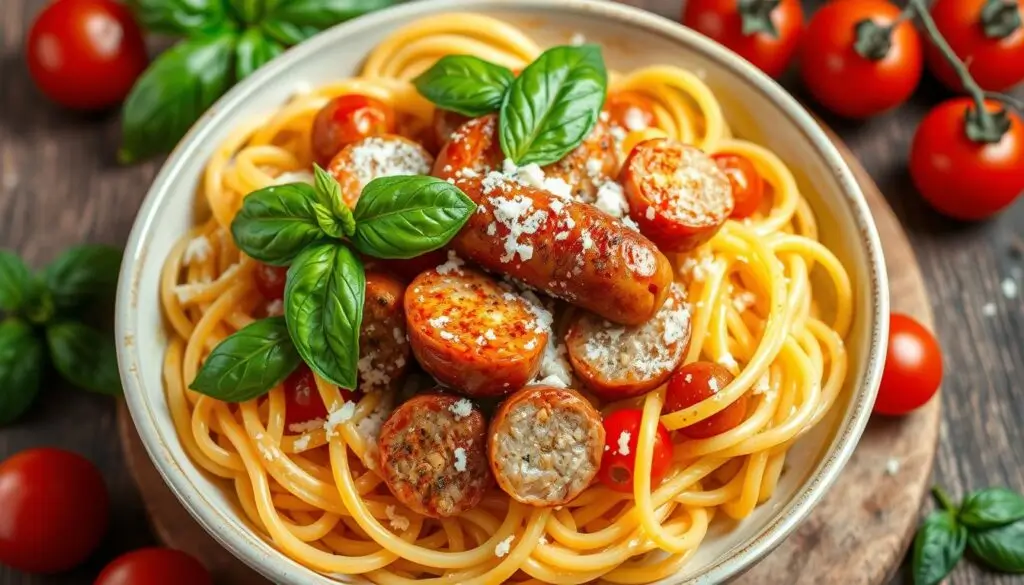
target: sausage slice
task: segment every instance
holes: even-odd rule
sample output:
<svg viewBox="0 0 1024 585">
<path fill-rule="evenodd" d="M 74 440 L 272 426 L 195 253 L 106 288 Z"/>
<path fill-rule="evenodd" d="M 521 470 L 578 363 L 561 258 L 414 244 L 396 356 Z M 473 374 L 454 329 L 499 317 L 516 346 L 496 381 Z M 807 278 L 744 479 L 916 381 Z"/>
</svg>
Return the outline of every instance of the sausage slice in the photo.
<svg viewBox="0 0 1024 585">
<path fill-rule="evenodd" d="M 575 390 L 538 385 L 523 388 L 504 401 L 495 414 L 490 425 L 488 454 L 492 471 L 501 489 L 521 503 L 537 506 L 556 506 L 571 501 L 589 485 L 599 470 L 605 439 L 605 434 L 600 413 Z"/>
<path fill-rule="evenodd" d="M 491 482 L 485 450 L 486 420 L 480 409 L 467 399 L 438 393 L 416 395 L 396 409 L 382 426 L 378 445 L 381 475 L 395 497 L 415 512 L 434 518 L 450 517 L 470 509 L 479 503 Z"/>
<path fill-rule="evenodd" d="M 572 322 L 566 340 L 567 350 L 574 371 L 594 393 L 608 400 L 618 400 L 642 394 L 664 383 L 683 360 L 691 335 L 690 312 L 685 303 L 684 290 L 673 283 L 670 295 L 661 309 L 652 319 L 641 325 L 628 327 L 613 324 L 590 313 L 579 313 Z"/>
<path fill-rule="evenodd" d="M 360 330 L 360 356 L 358 367 L 361 391 L 370 391 L 396 387 L 407 369 L 410 351 L 406 333 L 406 323 L 403 299 L 406 286 L 399 280 L 387 274 L 367 271 L 363 321 Z"/>
<path fill-rule="evenodd" d="M 339 182 L 344 202 L 350 207 L 354 207 L 364 187 L 375 178 L 403 175 L 421 175 L 428 174 L 433 164 L 433 157 L 419 143 L 401 136 L 388 134 L 368 137 L 345 147 L 332 159 L 327 170 Z"/>
<path fill-rule="evenodd" d="M 410 341 L 413 353 L 421 366 L 441 383 L 472 396 L 501 396 L 520 388 L 535 376 L 540 366 L 550 329 L 550 314 L 541 311 L 521 297 L 504 289 L 483 273 L 449 264 L 421 274 L 410 284 L 405 297 L 405 308 Z"/>
<path fill-rule="evenodd" d="M 715 235 L 733 211 L 734 201 L 730 182 L 727 176 L 710 157 L 700 150 L 673 139 L 659 138 L 640 143 L 630 153 L 620 173 L 620 180 L 630 206 L 630 215 L 640 228 L 641 232 L 655 242 L 664 251 L 684 252 L 695 248 Z"/>
</svg>

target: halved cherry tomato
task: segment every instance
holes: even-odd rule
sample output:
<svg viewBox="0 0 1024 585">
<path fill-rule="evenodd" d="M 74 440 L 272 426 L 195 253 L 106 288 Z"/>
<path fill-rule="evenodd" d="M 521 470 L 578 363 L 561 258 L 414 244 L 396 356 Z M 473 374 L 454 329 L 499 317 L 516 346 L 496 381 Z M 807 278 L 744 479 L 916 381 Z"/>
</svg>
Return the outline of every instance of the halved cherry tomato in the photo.
<svg viewBox="0 0 1024 585">
<path fill-rule="evenodd" d="M 254 271 L 254 278 L 256 287 L 266 300 L 271 301 L 279 300 L 283 299 L 286 282 L 288 267 L 279 267 L 258 263 Z"/>
<path fill-rule="evenodd" d="M 722 153 L 711 156 L 728 177 L 731 185 L 734 202 L 734 207 L 731 217 L 736 218 L 743 218 L 748 217 L 758 210 L 764 194 L 764 181 L 750 160 L 744 155 Z"/>
<path fill-rule="evenodd" d="M 374 98 L 358 94 L 346 94 L 333 99 L 318 112 L 314 120 L 312 134 L 312 147 L 315 160 L 325 169 L 334 157 L 346 146 L 367 137 L 394 132 L 396 125 L 396 117 L 392 107 Z"/>
<path fill-rule="evenodd" d="M 615 412 L 604 418 L 603 423 L 605 429 L 606 443 L 598 476 L 599 480 L 613 490 L 626 493 L 632 493 L 639 433 L 643 411 L 635 409 L 623 409 Z M 672 459 L 672 447 L 670 435 L 665 427 L 659 421 L 654 444 L 651 471 L 651 485 L 652 489 L 658 486 L 670 467 Z"/>
<path fill-rule="evenodd" d="M 213 581 L 209 571 L 195 559 L 184 552 L 172 549 L 152 547 L 129 552 L 115 559 L 101 572 L 94 585 L 212 585 Z"/>
<path fill-rule="evenodd" d="M 937 391 L 941 383 L 943 372 L 941 350 L 933 335 L 913 318 L 902 314 L 893 313 L 890 317 L 890 328 L 884 370 L 874 409 L 875 413 L 886 415 L 901 415 L 909 413 L 928 402 Z"/>
<path fill-rule="evenodd" d="M 969 109 L 974 110 L 974 102 L 967 98 L 959 98 L 940 103 L 926 116 L 918 128 L 912 142 L 909 166 L 912 179 L 919 192 L 935 209 L 948 216 L 963 220 L 978 220 L 987 218 L 1008 207 L 1024 193 L 1024 123 L 1019 115 L 1011 111 L 1007 113 L 1009 128 L 996 143 L 975 142 L 968 137 L 965 127 L 965 117 Z M 1001 109 L 998 103 L 987 100 L 986 109 L 990 112 L 997 112 Z"/>
<path fill-rule="evenodd" d="M 15 454 L 0 464 L 0 563 L 22 571 L 36 573 L 56 573 L 70 569 L 84 561 L 98 546 L 108 526 L 109 495 L 102 476 L 93 464 L 77 454 L 55 448 L 36 448 Z"/>
<path fill-rule="evenodd" d="M 665 414 L 685 409 L 713 396 L 733 381 L 734 377 L 725 367 L 713 362 L 700 361 L 687 364 L 678 369 L 669 380 L 663 410 Z M 693 439 L 703 439 L 713 437 L 736 427 L 747 417 L 748 395 L 744 394 L 724 409 L 706 419 L 679 429 L 683 435 Z"/>
<path fill-rule="evenodd" d="M 58 0 L 51 3 L 40 13 L 29 32 L 26 49 L 29 72 L 39 89 L 50 99 L 66 107 L 81 110 L 97 110 L 115 106 L 123 100 L 148 64 L 148 56 L 141 32 L 127 7 L 112 0 Z"/>
<path fill-rule="evenodd" d="M 1016 11 L 1020 19 L 1024 19 L 1024 2 L 1004 2 L 1002 7 L 995 10 L 985 10 L 986 5 L 992 4 L 987 0 L 938 0 L 930 7 L 930 13 L 938 29 L 958 57 L 968 64 L 970 75 L 984 90 L 999 91 L 1009 88 L 1024 79 L 1024 29 L 1019 20 L 1015 23 L 1006 15 Z M 954 91 L 963 91 L 962 85 L 952 67 L 933 43 L 927 43 L 926 61 L 933 74 Z"/>
<path fill-rule="evenodd" d="M 871 59 L 854 48 L 862 22 L 869 22 L 881 28 L 891 26 L 900 16 L 902 9 L 884 0 L 838 0 L 828 3 L 816 12 L 810 21 L 801 46 L 801 76 L 811 95 L 822 105 L 834 113 L 851 118 L 865 118 L 900 105 L 907 100 L 917 86 L 922 75 L 923 63 L 921 40 L 910 19 L 899 22 L 891 32 L 889 49 Z"/>
<path fill-rule="evenodd" d="M 798 46 L 803 24 L 803 11 L 799 0 L 783 0 L 772 7 L 773 0 L 757 0 L 745 3 L 738 0 L 688 0 L 682 18 L 682 23 L 734 51 L 772 77 L 779 77 L 786 69 Z"/>
<path fill-rule="evenodd" d="M 654 126 L 656 121 L 654 101 L 642 93 L 627 90 L 609 93 L 604 108 L 609 117 L 609 123 L 631 131 L 640 130 Z"/>
</svg>

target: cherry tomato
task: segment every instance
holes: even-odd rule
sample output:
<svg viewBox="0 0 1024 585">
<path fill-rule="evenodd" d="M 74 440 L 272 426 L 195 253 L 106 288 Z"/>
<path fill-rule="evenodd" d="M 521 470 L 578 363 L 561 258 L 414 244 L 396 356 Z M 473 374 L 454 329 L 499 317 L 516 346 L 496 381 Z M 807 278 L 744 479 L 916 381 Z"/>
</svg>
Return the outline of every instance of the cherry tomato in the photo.
<svg viewBox="0 0 1024 585">
<path fill-rule="evenodd" d="M 656 120 L 653 100 L 639 92 L 625 90 L 612 93 L 608 95 L 604 108 L 608 114 L 610 123 L 630 131 L 643 129 L 655 126 Z"/>
<path fill-rule="evenodd" d="M 932 4 L 930 12 L 937 27 L 957 56 L 968 65 L 971 76 L 985 90 L 1000 91 L 1010 87 L 1024 79 L 1024 28 L 1019 23 L 1015 26 L 1000 26 L 998 11 L 988 18 L 983 18 L 983 8 L 989 0 L 938 0 Z M 962 85 L 953 69 L 934 44 L 929 42 L 926 48 L 926 61 L 931 72 L 954 91 L 962 91 Z M 1012 5 L 1008 4 L 1002 10 L 1016 10 L 1024 20 L 1024 4 L 1018 3 Z"/>
<path fill-rule="evenodd" d="M 805 33 L 801 50 L 801 76 L 808 90 L 819 103 L 836 114 L 851 118 L 865 118 L 900 105 L 910 97 L 921 78 L 923 66 L 921 40 L 911 21 L 905 20 L 895 27 L 891 35 L 891 46 L 880 59 L 873 60 L 860 54 L 854 47 L 859 23 L 869 21 L 880 27 L 890 26 L 900 15 L 900 8 L 884 0 L 838 0 L 827 4 L 814 14 Z"/>
<path fill-rule="evenodd" d="M 642 417 L 642 411 L 637 409 L 623 409 L 615 412 L 603 419 L 606 436 L 606 444 L 597 478 L 613 490 L 626 493 L 633 493 L 633 482 L 639 433 Z M 665 427 L 659 421 L 654 444 L 651 471 L 651 485 L 652 489 L 658 486 L 670 467 L 672 458 L 672 447 L 670 435 Z"/>
<path fill-rule="evenodd" d="M 1024 123 L 1019 115 L 1009 112 L 1010 128 L 997 143 L 988 144 L 972 141 L 966 133 L 964 120 L 968 109 L 974 107 L 973 100 L 966 98 L 958 98 L 941 103 L 926 116 L 918 128 L 912 142 L 909 167 L 912 179 L 919 192 L 935 209 L 948 216 L 963 220 L 977 220 L 987 218 L 1007 207 L 1024 192 Z M 996 112 L 1001 108 L 996 102 L 985 102 L 988 112 Z"/>
<path fill-rule="evenodd" d="M 359 94 L 346 94 L 333 99 L 318 112 L 314 120 L 312 134 L 312 147 L 314 156 L 319 164 L 326 168 L 337 153 L 350 144 L 370 136 L 394 132 L 396 125 L 396 115 L 391 107 L 377 99 Z"/>
<path fill-rule="evenodd" d="M 52 100 L 66 107 L 81 110 L 97 110 L 114 106 L 124 99 L 149 62 L 141 31 L 126 6 L 112 0 L 57 0 L 45 8 L 36 19 L 29 32 L 26 49 L 29 72 L 42 93 Z"/>
<path fill-rule="evenodd" d="M 326 419 L 328 415 L 327 409 L 321 398 L 316 386 L 314 374 L 306 364 L 300 364 L 295 371 L 285 379 L 284 384 L 286 406 L 285 421 L 286 430 L 291 431 L 291 425 L 298 425 L 319 419 Z M 358 399 L 356 393 L 348 389 L 338 388 L 344 401 L 354 401 Z"/>
<path fill-rule="evenodd" d="M 798 47 L 803 25 L 804 16 L 799 0 L 783 0 L 771 10 L 766 20 L 762 11 L 771 4 L 770 0 L 760 0 L 745 8 L 739 0 L 689 0 L 683 13 L 682 23 L 729 48 L 772 77 L 779 77 L 786 69 Z M 745 25 L 753 27 L 753 31 L 744 32 Z"/>
<path fill-rule="evenodd" d="M 283 299 L 286 282 L 288 267 L 279 267 L 258 263 L 254 271 L 255 286 L 267 301 L 272 301 Z"/>
<path fill-rule="evenodd" d="M 919 323 L 909 316 L 893 313 L 890 318 L 890 328 L 884 370 L 873 412 L 885 415 L 903 415 L 927 403 L 937 391 L 941 382 L 943 372 L 941 351 L 933 335 Z"/>
<path fill-rule="evenodd" d="M 178 550 L 154 547 L 141 549 L 127 553 L 115 559 L 101 572 L 94 585 L 213 585 L 213 580 L 206 568 L 191 556 Z"/>
<path fill-rule="evenodd" d="M 764 181 L 750 160 L 743 155 L 722 153 L 713 155 L 712 157 L 729 178 L 735 203 L 731 218 L 743 218 L 748 217 L 758 210 L 764 194 Z"/>
<path fill-rule="evenodd" d="M 36 573 L 55 573 L 70 569 L 84 561 L 97 547 L 106 531 L 108 523 L 109 496 L 102 476 L 93 464 L 79 455 L 55 448 L 36 448 L 15 454 L 0 464 L 0 563 L 22 571 Z"/>
<path fill-rule="evenodd" d="M 725 388 L 735 378 L 729 370 L 715 362 L 692 362 L 679 368 L 669 379 L 663 411 L 666 414 L 687 408 L 715 395 L 718 391 Z M 736 427 L 746 418 L 748 397 L 744 394 L 729 406 L 708 418 L 688 426 L 679 429 L 680 434 L 693 439 L 703 439 L 713 437 Z"/>
<path fill-rule="evenodd" d="M 434 142 L 437 146 L 438 150 L 448 142 L 452 134 L 461 126 L 472 118 L 455 112 L 437 108 L 434 113 L 432 127 L 434 138 Z"/>
</svg>

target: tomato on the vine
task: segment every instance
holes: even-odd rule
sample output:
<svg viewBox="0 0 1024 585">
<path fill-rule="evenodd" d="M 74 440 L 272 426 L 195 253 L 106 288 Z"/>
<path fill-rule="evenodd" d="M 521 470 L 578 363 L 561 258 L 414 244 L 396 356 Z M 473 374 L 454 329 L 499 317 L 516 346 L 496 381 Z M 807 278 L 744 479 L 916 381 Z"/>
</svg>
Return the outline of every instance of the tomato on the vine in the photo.
<svg viewBox="0 0 1024 585">
<path fill-rule="evenodd" d="M 986 218 L 1006 208 L 1024 192 L 1024 123 L 1019 115 L 1011 111 L 999 114 L 1004 109 L 995 101 L 986 101 L 986 109 L 993 117 L 991 124 L 1007 126 L 1000 136 L 999 128 L 986 128 L 977 114 L 973 99 L 957 98 L 939 104 L 922 121 L 913 138 L 910 157 L 910 173 L 917 190 L 935 209 L 948 216 L 963 220 L 978 220 Z M 972 139 L 968 132 L 974 133 L 976 139 Z"/>
<path fill-rule="evenodd" d="M 837 0 L 822 7 L 811 19 L 803 38 L 800 59 L 801 78 L 815 100 L 834 113 L 850 118 L 865 118 L 895 107 L 906 101 L 917 86 L 922 75 L 923 63 L 921 40 L 910 20 L 901 20 L 901 8 L 884 0 Z"/>
<path fill-rule="evenodd" d="M 981 88 L 991 91 L 1000 91 L 1010 87 L 1024 79 L 1024 2 L 996 3 L 989 0 L 938 0 L 930 7 L 930 13 L 938 29 L 959 59 L 967 63 L 970 75 Z M 934 43 L 929 42 L 926 51 L 926 61 L 931 72 L 947 86 L 956 91 L 962 91 L 963 87 L 953 68 Z"/>
<path fill-rule="evenodd" d="M 752 2 L 741 2 L 737 0 L 688 0 L 682 16 L 682 23 L 729 48 L 772 77 L 779 77 L 784 73 L 798 47 L 804 18 L 800 0 L 756 0 Z"/>
<path fill-rule="evenodd" d="M 890 329 L 883 375 L 874 407 L 874 413 L 886 415 L 902 415 L 912 411 L 928 402 L 938 389 L 942 379 L 942 358 L 939 346 L 932 334 L 913 318 L 902 314 L 894 313 L 890 315 Z"/>
<path fill-rule="evenodd" d="M 101 572 L 94 585 L 212 585 L 213 581 L 209 571 L 193 557 L 178 550 L 154 547 L 141 549 L 127 553 L 115 559 Z"/>
<path fill-rule="evenodd" d="M 598 479 L 612 490 L 631 494 L 634 489 L 634 479 L 639 432 L 642 419 L 642 411 L 635 409 L 625 409 L 614 412 L 603 419 L 606 438 L 606 445 L 602 456 Z M 652 490 L 658 486 L 670 467 L 672 459 L 672 447 L 670 435 L 664 426 L 659 420 L 654 442 L 651 469 L 651 484 Z"/>
<path fill-rule="evenodd" d="M 57 0 L 45 8 L 37 17 L 28 34 L 26 53 L 29 72 L 42 93 L 52 100 L 66 107 L 81 110 L 97 110 L 114 106 L 123 100 L 148 64 L 148 56 L 140 29 L 126 6 L 113 0 Z"/>
<path fill-rule="evenodd" d="M 731 184 L 734 201 L 734 207 L 731 217 L 740 219 L 748 217 L 758 210 L 764 195 L 764 180 L 754 166 L 750 159 L 742 155 L 729 153 L 719 153 L 712 156 L 719 167 L 725 172 Z"/>
</svg>

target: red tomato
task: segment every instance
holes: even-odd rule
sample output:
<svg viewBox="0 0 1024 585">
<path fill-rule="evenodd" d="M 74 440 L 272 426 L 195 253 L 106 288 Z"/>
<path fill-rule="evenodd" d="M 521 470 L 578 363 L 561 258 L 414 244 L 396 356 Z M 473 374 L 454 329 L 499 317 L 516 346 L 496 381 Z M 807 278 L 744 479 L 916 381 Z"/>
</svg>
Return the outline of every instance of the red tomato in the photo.
<svg viewBox="0 0 1024 585">
<path fill-rule="evenodd" d="M 326 419 L 328 415 L 327 407 L 323 402 L 317 389 L 314 374 L 306 364 L 300 364 L 296 370 L 285 379 L 284 384 L 286 407 L 285 422 L 286 430 L 291 431 L 291 425 L 298 425 L 319 419 Z M 354 401 L 358 400 L 357 394 L 350 389 L 338 388 L 344 401 Z"/>
<path fill-rule="evenodd" d="M 52 100 L 66 107 L 81 110 L 96 110 L 115 106 L 124 99 L 149 62 L 142 35 L 128 8 L 112 0 L 57 0 L 45 8 L 38 16 L 29 32 L 26 49 L 29 72 L 42 93 Z"/>
<path fill-rule="evenodd" d="M 177 550 L 164 548 L 145 548 L 124 554 L 107 565 L 97 578 L 94 585 L 212 585 L 213 581 L 209 572 L 196 559 L 185 553 Z"/>
<path fill-rule="evenodd" d="M 606 446 L 602 458 L 598 478 L 606 485 L 613 490 L 626 493 L 632 493 L 638 438 L 642 417 L 642 411 L 635 409 L 623 409 L 615 412 L 603 419 L 606 436 Z M 658 486 L 670 467 L 672 458 L 672 448 L 671 439 L 666 428 L 659 421 L 654 445 L 651 472 L 651 485 L 652 489 Z"/>
<path fill-rule="evenodd" d="M 733 381 L 734 377 L 725 367 L 713 362 L 694 362 L 680 367 L 669 380 L 663 411 L 666 414 L 688 408 L 714 395 Z M 746 418 L 748 397 L 744 394 L 734 402 L 721 411 L 704 420 L 679 429 L 680 434 L 693 439 L 703 439 L 712 437 L 732 429 L 739 425 Z"/>
<path fill-rule="evenodd" d="M 447 261 L 447 253 L 444 249 L 440 249 L 407 259 L 372 259 L 373 265 L 384 271 L 392 273 L 409 282 L 421 273 L 443 264 Z"/>
<path fill-rule="evenodd" d="M 315 159 L 324 168 L 346 146 L 369 136 L 395 132 L 396 118 L 393 108 L 374 98 L 357 94 L 347 94 L 335 98 L 320 110 L 314 120 L 312 135 L 312 148 Z"/>
<path fill-rule="evenodd" d="M 746 9 L 739 0 L 690 0 L 686 4 L 682 18 L 682 23 L 729 48 L 772 77 L 779 77 L 787 68 L 798 46 L 803 26 L 804 14 L 799 0 L 783 0 L 776 6 L 770 9 L 768 20 L 764 18 L 762 10 L 772 2 L 763 0 Z M 752 32 L 744 32 L 745 24 L 755 28 Z"/>
<path fill-rule="evenodd" d="M 930 11 L 938 29 L 958 57 L 968 65 L 971 76 L 984 89 L 992 91 L 1004 90 L 1024 79 L 1024 30 L 1022 26 L 1000 28 L 996 23 L 985 22 L 981 12 L 988 0 L 938 0 L 932 4 Z M 953 69 L 933 43 L 928 43 L 926 50 L 926 60 L 930 70 L 946 85 L 956 91 L 962 91 L 962 85 Z M 1016 10 L 1024 20 L 1024 4 L 1006 5 L 1005 10 Z M 1000 36 L 988 36 L 988 31 Z"/>
<path fill-rule="evenodd" d="M 890 328 L 886 358 L 882 379 L 874 407 L 874 413 L 886 415 L 903 415 L 927 403 L 937 391 L 942 379 L 942 360 L 941 351 L 933 335 L 919 323 L 906 315 L 892 313 L 890 319 Z"/>
<path fill-rule="evenodd" d="M 10 457 L 0 465 L 0 563 L 22 571 L 37 573 L 56 573 L 72 568 L 84 561 L 97 547 L 106 531 L 108 523 L 109 497 L 102 476 L 93 464 L 79 455 L 55 448 L 38 448 L 23 451 Z"/>
<path fill-rule="evenodd" d="M 966 98 L 958 98 L 941 103 L 924 118 L 916 132 L 912 143 L 909 166 L 913 182 L 923 197 L 936 209 L 942 213 L 961 220 L 977 220 L 986 218 L 1006 208 L 1024 192 L 1024 125 L 1020 116 L 1012 112 L 1008 114 L 1011 123 L 1009 129 L 998 143 L 987 144 L 972 141 L 966 134 L 964 119 L 968 108 L 973 108 L 973 100 Z M 996 102 L 985 102 L 989 112 L 999 111 L 1000 106 Z"/>
<path fill-rule="evenodd" d="M 743 218 L 748 217 L 758 210 L 764 194 L 764 181 L 750 160 L 742 155 L 721 153 L 713 155 L 712 157 L 729 178 L 735 203 L 731 218 Z"/>
<path fill-rule="evenodd" d="M 271 301 L 283 299 L 286 282 L 288 267 L 281 267 L 273 266 L 261 263 L 257 263 L 254 273 L 254 277 L 256 287 L 266 300 Z"/>
<path fill-rule="evenodd" d="M 884 0 L 837 0 L 822 7 L 811 19 L 802 42 L 800 71 L 805 85 L 816 100 L 831 111 L 848 118 L 865 118 L 902 104 L 913 93 L 922 75 L 923 62 L 921 40 L 911 21 L 907 20 L 897 25 L 891 35 L 891 47 L 880 59 L 873 60 L 861 55 L 854 48 L 859 23 L 869 20 L 879 26 L 888 26 L 900 16 L 900 8 Z"/>
<path fill-rule="evenodd" d="M 654 126 L 656 121 L 653 100 L 642 93 L 628 90 L 610 93 L 603 108 L 608 114 L 610 123 L 629 130 L 639 130 Z"/>
</svg>

